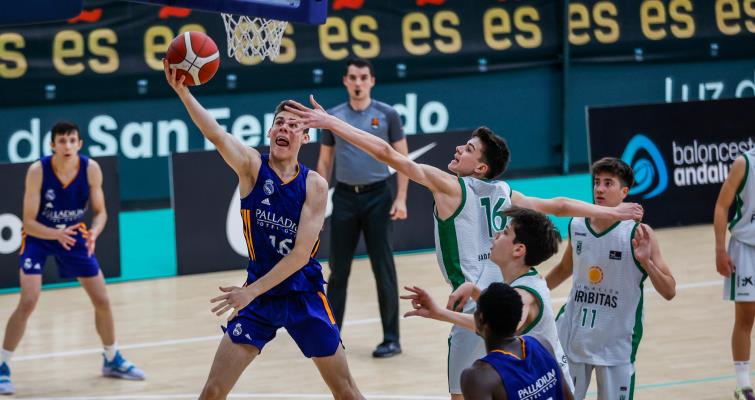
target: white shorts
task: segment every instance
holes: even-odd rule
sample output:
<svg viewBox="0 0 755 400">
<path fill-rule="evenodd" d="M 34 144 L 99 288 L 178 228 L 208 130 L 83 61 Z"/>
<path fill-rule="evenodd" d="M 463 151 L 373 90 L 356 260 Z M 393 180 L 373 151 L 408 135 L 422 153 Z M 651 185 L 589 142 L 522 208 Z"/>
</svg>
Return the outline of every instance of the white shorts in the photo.
<svg viewBox="0 0 755 400">
<path fill-rule="evenodd" d="M 723 298 L 726 300 L 750 302 L 755 301 L 755 247 L 748 245 L 737 240 L 732 237 L 729 243 L 728 253 L 737 270 L 729 276 L 731 277 L 724 278 Z"/>
<path fill-rule="evenodd" d="M 453 326 L 449 338 L 448 367 L 448 379 L 449 393 L 454 394 L 462 394 L 460 382 L 462 373 L 465 369 L 471 367 L 474 362 L 486 355 L 484 340 L 474 332 L 457 326 Z M 473 314 L 477 304 L 471 300 L 464 305 L 463 313 Z"/>
<path fill-rule="evenodd" d="M 590 382 L 593 370 L 595 371 L 598 390 L 597 398 L 601 400 L 632 400 L 634 393 L 635 369 L 633 363 L 614 366 L 602 366 L 580 363 L 570 362 L 569 367 L 575 385 L 574 400 L 581 400 L 585 398 Z"/>
</svg>

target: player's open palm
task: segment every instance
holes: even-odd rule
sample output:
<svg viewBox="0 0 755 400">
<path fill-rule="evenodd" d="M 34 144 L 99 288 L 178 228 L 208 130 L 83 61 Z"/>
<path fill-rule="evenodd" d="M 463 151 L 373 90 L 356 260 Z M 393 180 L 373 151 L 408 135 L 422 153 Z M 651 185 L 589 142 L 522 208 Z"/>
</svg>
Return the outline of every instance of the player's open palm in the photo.
<svg viewBox="0 0 755 400">
<path fill-rule="evenodd" d="M 418 316 L 426 318 L 432 318 L 438 316 L 441 310 L 428 293 L 423 289 L 415 286 L 411 287 L 405 286 L 405 290 L 411 292 L 411 294 L 399 296 L 401 299 L 410 300 L 412 304 L 413 310 L 404 314 L 404 317 L 414 316 Z"/>
<path fill-rule="evenodd" d="M 719 274 L 725 277 L 729 277 L 736 269 L 734 264 L 726 250 L 716 250 L 716 268 Z"/>
<path fill-rule="evenodd" d="M 77 234 L 79 225 L 77 224 L 59 230 L 56 240 L 60 243 L 65 250 L 70 250 L 75 245 L 76 241 L 75 237 Z"/>
<path fill-rule="evenodd" d="M 306 128 L 325 129 L 330 129 L 331 127 L 330 123 L 332 118 L 319 103 L 315 100 L 313 95 L 310 95 L 310 101 L 313 107 L 314 108 L 309 108 L 293 100 L 289 100 L 286 110 L 295 114 L 300 117 L 300 121 Z"/>
<path fill-rule="evenodd" d="M 640 224 L 636 230 L 635 236 L 632 240 L 632 244 L 635 258 L 643 265 L 648 265 L 648 261 L 650 260 L 652 252 L 652 242 L 648 231 L 644 224 Z"/>
<path fill-rule="evenodd" d="M 240 287 L 233 286 L 229 287 L 218 287 L 224 294 L 211 299 L 211 303 L 219 303 L 212 310 L 212 312 L 219 316 L 232 309 L 240 310 L 247 306 L 255 297 L 247 287 L 242 288 Z"/>
</svg>

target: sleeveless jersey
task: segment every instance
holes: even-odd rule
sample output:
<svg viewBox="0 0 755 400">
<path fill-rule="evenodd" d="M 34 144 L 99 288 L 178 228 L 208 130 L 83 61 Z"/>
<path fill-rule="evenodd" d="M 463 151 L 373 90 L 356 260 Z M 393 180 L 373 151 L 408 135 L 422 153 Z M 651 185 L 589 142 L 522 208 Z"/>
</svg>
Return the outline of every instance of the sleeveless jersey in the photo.
<svg viewBox="0 0 755 400">
<path fill-rule="evenodd" d="M 495 350 L 487 354 L 481 361 L 488 363 L 498 372 L 503 383 L 508 399 L 515 400 L 551 399 L 556 400 L 563 399 L 562 377 L 559 373 L 559 367 L 548 351 L 534 338 L 527 336 L 522 336 L 522 358 L 501 350 Z"/>
<path fill-rule="evenodd" d="M 87 174 L 89 159 L 79 154 L 78 172 L 70 182 L 62 182 L 55 173 L 52 166 L 52 156 L 47 156 L 40 159 L 43 173 L 40 202 L 36 220 L 47 227 L 59 228 L 79 224 L 82 220 L 88 207 L 90 189 Z"/>
<path fill-rule="evenodd" d="M 293 179 L 283 182 L 268 164 L 269 155 L 264 153 L 257 179 L 251 192 L 241 200 L 241 212 L 246 243 L 249 256 L 247 285 L 252 283 L 269 272 L 283 257 L 289 254 L 296 244 L 296 236 L 302 208 L 306 198 L 306 181 L 309 170 L 303 164 L 298 164 L 299 172 Z M 265 294 L 272 295 L 284 295 L 291 292 L 310 292 L 321 291 L 324 281 L 319 263 L 314 258 L 320 243 L 319 239 L 312 250 L 307 264 Z"/>
<path fill-rule="evenodd" d="M 560 340 L 571 361 L 595 365 L 608 366 L 633 363 L 643 333 L 643 284 L 647 275 L 634 256 L 631 240 L 634 236 L 637 225 L 634 221 L 619 221 L 600 234 L 595 232 L 586 218 L 572 218 L 569 227 L 569 234 L 572 246 L 573 272 L 573 285 L 568 299 L 557 319 Z"/>
<path fill-rule="evenodd" d="M 734 216 L 729 225 L 729 227 L 732 237 L 741 242 L 751 246 L 755 246 L 755 185 L 751 178 L 755 172 L 755 147 L 742 154 L 746 162 L 745 176 L 739 186 L 736 194 L 735 203 L 736 208 Z"/>
<path fill-rule="evenodd" d="M 505 227 L 507 218 L 500 213 L 511 207 L 511 190 L 508 184 L 502 181 L 486 181 L 470 177 L 459 177 L 462 193 L 461 203 L 453 215 L 442 221 L 434 210 L 435 222 L 434 227 L 436 254 L 441 271 L 445 279 L 455 289 L 466 281 L 471 282 L 483 289 L 493 282 L 503 282 L 499 268 L 490 260 L 490 252 L 493 236 Z"/>
<path fill-rule="evenodd" d="M 547 343 L 549 347 L 553 350 L 553 354 L 562 372 L 563 376 L 571 388 L 572 382 L 568 367 L 568 363 L 563 349 L 559 340 L 555 320 L 550 294 L 546 281 L 541 277 L 535 268 L 531 268 L 529 272 L 513 280 L 510 284 L 511 288 L 517 288 L 525 290 L 530 293 L 538 299 L 541 305 L 539 316 L 520 334 L 532 336 L 542 343 Z"/>
</svg>

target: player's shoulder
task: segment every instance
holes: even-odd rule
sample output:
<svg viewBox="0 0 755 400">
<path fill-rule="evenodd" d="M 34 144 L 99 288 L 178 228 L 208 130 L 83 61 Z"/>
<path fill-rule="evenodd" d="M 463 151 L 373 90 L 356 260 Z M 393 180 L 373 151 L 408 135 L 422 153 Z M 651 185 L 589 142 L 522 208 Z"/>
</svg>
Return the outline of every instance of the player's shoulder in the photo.
<svg viewBox="0 0 755 400">
<path fill-rule="evenodd" d="M 43 164 L 41 160 L 36 160 L 30 164 L 27 170 L 28 173 L 33 173 L 37 174 L 38 173 L 42 173 L 43 168 Z"/>
<path fill-rule="evenodd" d="M 394 115 L 398 116 L 398 112 L 390 105 L 384 102 L 373 99 L 372 102 L 372 106 L 376 109 L 388 115 Z"/>
<path fill-rule="evenodd" d="M 306 178 L 306 186 L 308 192 L 319 193 L 323 192 L 327 193 L 328 189 L 328 184 L 327 180 L 314 170 L 308 170 Z"/>
</svg>

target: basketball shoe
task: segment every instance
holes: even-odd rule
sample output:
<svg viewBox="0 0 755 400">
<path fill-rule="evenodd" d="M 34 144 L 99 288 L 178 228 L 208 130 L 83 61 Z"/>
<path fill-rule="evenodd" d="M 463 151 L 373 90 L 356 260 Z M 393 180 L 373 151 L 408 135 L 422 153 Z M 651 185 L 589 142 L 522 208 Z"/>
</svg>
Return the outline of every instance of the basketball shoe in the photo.
<svg viewBox="0 0 755 400">
<path fill-rule="evenodd" d="M 117 351 L 112 361 L 108 361 L 104 354 L 103 355 L 104 361 L 102 371 L 103 376 L 131 380 L 145 380 L 145 373 L 130 362 L 126 360 L 121 356 L 120 351 Z"/>
<path fill-rule="evenodd" d="M 0 366 L 0 394 L 9 395 L 14 393 L 15 389 L 13 385 L 10 380 L 10 369 L 7 363 L 3 362 Z"/>
<path fill-rule="evenodd" d="M 755 394 L 753 393 L 753 389 L 750 387 L 746 387 L 742 388 L 737 388 L 734 393 L 734 399 L 737 400 L 755 400 Z"/>
</svg>

